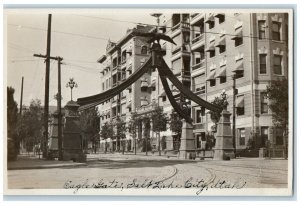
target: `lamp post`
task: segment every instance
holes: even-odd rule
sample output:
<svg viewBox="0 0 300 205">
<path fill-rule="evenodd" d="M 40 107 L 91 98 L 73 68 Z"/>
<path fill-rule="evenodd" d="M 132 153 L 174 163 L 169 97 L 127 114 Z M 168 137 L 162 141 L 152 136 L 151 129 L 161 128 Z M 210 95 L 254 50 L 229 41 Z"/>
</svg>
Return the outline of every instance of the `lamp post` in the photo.
<svg viewBox="0 0 300 205">
<path fill-rule="evenodd" d="M 66 85 L 67 89 L 69 87 L 71 90 L 71 102 L 72 100 L 72 90 L 75 86 L 76 89 L 78 86 L 78 85 L 74 80 L 74 78 L 70 78 L 68 83 Z"/>
</svg>

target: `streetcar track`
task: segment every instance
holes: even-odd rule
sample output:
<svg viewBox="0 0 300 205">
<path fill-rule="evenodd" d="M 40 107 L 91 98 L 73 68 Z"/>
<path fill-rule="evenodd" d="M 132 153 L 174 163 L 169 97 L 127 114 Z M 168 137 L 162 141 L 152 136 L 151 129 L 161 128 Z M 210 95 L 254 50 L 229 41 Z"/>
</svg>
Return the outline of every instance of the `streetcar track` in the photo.
<svg viewBox="0 0 300 205">
<path fill-rule="evenodd" d="M 257 169 L 261 169 L 268 170 L 277 171 L 275 170 L 283 172 L 287 172 L 289 170 L 283 169 L 273 169 L 265 167 L 261 167 L 245 166 L 229 165 L 217 164 L 213 164 L 214 166 L 218 166 L 233 167 L 244 168 Z M 208 162 L 204 162 L 205 164 L 209 164 Z"/>
</svg>

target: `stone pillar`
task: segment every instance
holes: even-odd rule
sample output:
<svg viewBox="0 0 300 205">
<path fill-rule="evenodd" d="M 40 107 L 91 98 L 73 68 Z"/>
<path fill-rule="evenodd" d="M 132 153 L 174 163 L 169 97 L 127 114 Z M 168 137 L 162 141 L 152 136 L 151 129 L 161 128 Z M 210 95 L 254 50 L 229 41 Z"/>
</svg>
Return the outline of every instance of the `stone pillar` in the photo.
<svg viewBox="0 0 300 205">
<path fill-rule="evenodd" d="M 192 159 L 195 154 L 195 142 L 193 134 L 193 125 L 190 123 L 186 122 L 185 118 L 181 121 L 183 122 L 182 127 L 181 141 L 179 153 L 179 158 L 184 159 Z"/>
<path fill-rule="evenodd" d="M 58 113 L 56 110 L 52 115 L 52 119 L 53 119 L 50 126 L 49 146 L 49 151 L 48 156 L 50 159 L 57 158 L 58 158 Z"/>
<path fill-rule="evenodd" d="M 219 160 L 228 160 L 232 158 L 234 158 L 234 152 L 233 143 L 232 132 L 230 122 L 230 117 L 231 113 L 227 110 L 223 110 L 221 114 L 220 120 L 218 124 L 216 136 L 216 144 L 214 150 L 214 159 Z"/>
<path fill-rule="evenodd" d="M 79 105 L 75 102 L 73 101 L 69 101 L 65 107 L 66 114 L 65 117 L 65 122 L 63 132 L 63 160 L 72 160 L 77 162 L 86 161 L 86 156 L 83 152 L 82 143 L 82 139 L 80 127 L 80 120 L 78 112 Z"/>
</svg>

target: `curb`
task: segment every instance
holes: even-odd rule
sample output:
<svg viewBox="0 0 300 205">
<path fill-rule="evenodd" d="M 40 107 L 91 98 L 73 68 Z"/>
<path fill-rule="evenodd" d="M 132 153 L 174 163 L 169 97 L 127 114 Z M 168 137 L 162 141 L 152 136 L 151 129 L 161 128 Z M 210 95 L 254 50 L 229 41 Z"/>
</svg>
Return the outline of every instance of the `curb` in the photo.
<svg viewBox="0 0 300 205">
<path fill-rule="evenodd" d="M 84 167 L 88 165 L 85 163 L 78 163 L 76 164 L 60 165 L 44 165 L 28 167 L 8 167 L 7 170 L 19 170 L 36 169 L 44 169 L 61 168 L 67 168 L 71 167 L 69 168 L 76 167 Z"/>
</svg>

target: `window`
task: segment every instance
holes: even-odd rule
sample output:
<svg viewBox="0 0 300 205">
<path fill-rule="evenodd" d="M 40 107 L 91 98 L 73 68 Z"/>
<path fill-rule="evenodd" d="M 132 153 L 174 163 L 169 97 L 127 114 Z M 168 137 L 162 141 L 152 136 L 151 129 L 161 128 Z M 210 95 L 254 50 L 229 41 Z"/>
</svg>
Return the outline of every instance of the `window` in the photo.
<svg viewBox="0 0 300 205">
<path fill-rule="evenodd" d="M 204 94 L 205 90 L 205 75 L 204 73 L 200 75 L 192 78 L 192 90 L 195 92 L 203 91 Z"/>
<path fill-rule="evenodd" d="M 243 38 L 241 37 L 237 38 L 235 40 L 235 47 L 236 47 L 243 44 Z"/>
<path fill-rule="evenodd" d="M 213 22 L 212 20 L 209 24 L 208 22 L 209 26 L 209 30 L 210 29 L 214 28 L 215 24 L 214 20 Z"/>
<path fill-rule="evenodd" d="M 202 121 L 201 114 L 202 116 L 201 110 L 196 110 L 196 123 L 201 123 Z"/>
<path fill-rule="evenodd" d="M 265 39 L 266 38 L 265 25 L 265 21 L 263 20 L 259 20 L 258 23 L 258 33 L 259 39 Z"/>
<path fill-rule="evenodd" d="M 104 91 L 105 90 L 104 81 L 102 84 L 102 90 Z"/>
<path fill-rule="evenodd" d="M 266 94 L 267 96 L 266 92 L 261 92 L 260 97 L 261 95 L 261 114 L 265 114 L 268 113 L 268 100 Z"/>
<path fill-rule="evenodd" d="M 245 137 L 245 129 L 244 128 L 240 128 L 239 130 L 238 128 L 239 138 L 239 144 L 241 145 L 245 145 L 245 140 L 246 142 Z"/>
<path fill-rule="evenodd" d="M 165 102 L 166 100 L 166 96 L 162 96 L 162 101 Z"/>
<path fill-rule="evenodd" d="M 226 83 L 227 79 L 226 80 L 226 76 L 222 76 L 221 78 L 220 76 L 220 84 L 225 83 Z"/>
<path fill-rule="evenodd" d="M 276 144 L 277 145 L 283 145 L 283 130 L 279 128 L 276 128 L 275 130 Z"/>
<path fill-rule="evenodd" d="M 223 23 L 225 20 L 225 15 L 220 15 L 218 16 L 219 20 L 219 24 Z"/>
<path fill-rule="evenodd" d="M 209 57 L 211 58 L 215 56 L 215 50 L 211 50 L 209 53 Z"/>
<path fill-rule="evenodd" d="M 262 139 L 261 143 L 261 147 L 266 147 L 268 138 L 268 127 L 261 127 L 261 141 Z"/>
<path fill-rule="evenodd" d="M 267 73 L 266 68 L 266 59 L 267 55 L 265 54 L 261 54 L 259 55 L 260 67 L 260 74 L 266 74 Z"/>
<path fill-rule="evenodd" d="M 272 33 L 273 40 L 280 41 L 281 39 L 281 31 L 280 33 L 281 27 L 281 23 L 277 22 L 273 22 Z"/>
<path fill-rule="evenodd" d="M 274 68 L 274 74 L 281 75 L 282 75 L 282 64 L 281 66 L 282 62 L 282 56 L 278 55 L 274 55 L 274 66 L 273 64 Z"/>
<path fill-rule="evenodd" d="M 220 54 L 225 52 L 226 50 L 226 45 L 222 46 L 219 46 L 219 52 Z"/>
<path fill-rule="evenodd" d="M 211 79 L 210 82 L 210 87 L 212 87 L 216 85 L 216 80 L 215 79 Z"/>
<path fill-rule="evenodd" d="M 141 50 L 141 54 L 147 54 L 147 46 L 142 46 Z"/>
<path fill-rule="evenodd" d="M 237 116 L 240 116 L 245 114 L 244 99 L 244 95 L 239 95 L 241 96 L 237 96 L 236 99 L 236 110 L 237 108 L 236 112 Z"/>
</svg>

